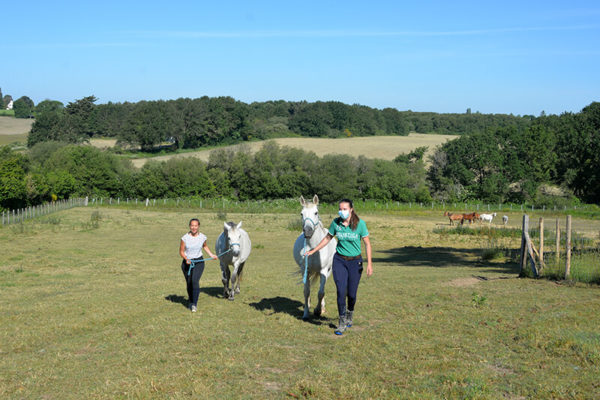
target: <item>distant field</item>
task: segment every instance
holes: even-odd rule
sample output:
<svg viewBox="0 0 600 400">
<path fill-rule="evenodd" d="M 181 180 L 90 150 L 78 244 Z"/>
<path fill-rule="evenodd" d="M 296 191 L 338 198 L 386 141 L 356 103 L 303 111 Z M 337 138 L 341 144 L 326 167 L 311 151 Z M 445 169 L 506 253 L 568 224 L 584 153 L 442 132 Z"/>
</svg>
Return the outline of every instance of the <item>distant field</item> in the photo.
<svg viewBox="0 0 600 400">
<path fill-rule="evenodd" d="M 34 121 L 33 119 L 24 119 L 9 117 L 0 116 L 0 135 L 25 135 L 29 132 Z"/>
<path fill-rule="evenodd" d="M 431 154 L 436 146 L 458 137 L 454 135 L 442 135 L 412 133 L 408 136 L 383 136 L 336 139 L 314 138 L 286 138 L 272 139 L 281 146 L 288 146 L 314 152 L 319 156 L 330 154 L 346 154 L 356 157 L 362 155 L 368 158 L 377 158 L 391 160 L 400 154 L 404 154 L 422 146 L 429 146 L 427 154 Z M 195 157 L 207 161 L 212 150 L 199 151 L 149 158 L 133 159 L 133 164 L 137 167 L 141 167 L 149 160 L 164 161 L 174 157 Z M 264 142 L 253 142 L 225 147 L 235 149 L 243 146 L 247 148 L 254 153 L 261 148 Z"/>
<path fill-rule="evenodd" d="M 34 121 L 33 119 L 19 119 L 12 117 L 4 116 L 0 116 L 0 146 L 16 142 L 26 142 L 28 133 Z"/>
<path fill-rule="evenodd" d="M 101 139 L 92 139 L 90 140 L 90 144 L 95 147 L 102 149 L 110 148 L 115 146 L 117 141 L 116 139 L 107 139 L 103 138 Z"/>
</svg>

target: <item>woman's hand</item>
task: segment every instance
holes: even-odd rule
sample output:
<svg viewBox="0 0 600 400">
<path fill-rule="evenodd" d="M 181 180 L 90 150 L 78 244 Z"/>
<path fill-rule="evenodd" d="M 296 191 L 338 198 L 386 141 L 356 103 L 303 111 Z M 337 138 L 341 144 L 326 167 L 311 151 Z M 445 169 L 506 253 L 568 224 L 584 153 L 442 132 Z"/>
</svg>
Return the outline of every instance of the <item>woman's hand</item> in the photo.
<svg viewBox="0 0 600 400">
<path fill-rule="evenodd" d="M 214 260 L 217 260 L 218 259 L 217 255 L 213 254 L 211 254 L 211 258 Z"/>
<path fill-rule="evenodd" d="M 186 263 L 187 264 L 189 264 L 187 265 L 191 264 L 191 260 L 187 258 L 185 259 Z"/>
<path fill-rule="evenodd" d="M 367 277 L 370 277 L 372 274 L 373 273 L 372 264 L 373 263 L 369 262 L 368 263 L 366 271 Z"/>
</svg>

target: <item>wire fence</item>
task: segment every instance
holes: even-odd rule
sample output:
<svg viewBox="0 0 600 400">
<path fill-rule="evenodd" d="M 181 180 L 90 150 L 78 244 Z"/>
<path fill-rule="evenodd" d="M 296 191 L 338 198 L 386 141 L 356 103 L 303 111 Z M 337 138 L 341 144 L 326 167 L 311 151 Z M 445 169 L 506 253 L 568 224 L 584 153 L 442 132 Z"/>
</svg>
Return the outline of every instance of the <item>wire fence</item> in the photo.
<svg viewBox="0 0 600 400">
<path fill-rule="evenodd" d="M 27 220 L 47 215 L 56 212 L 79 206 L 85 205 L 87 199 L 77 198 L 71 198 L 42 204 L 34 206 L 30 206 L 23 208 L 3 211 L 1 219 L 2 223 L 2 226 L 18 223 L 22 223 Z"/>
<path fill-rule="evenodd" d="M 195 197 L 185 198 L 141 199 L 137 198 L 87 197 L 61 200 L 13 210 L 6 210 L 2 212 L 2 226 L 21 222 L 26 220 L 49 214 L 58 211 L 81 206 L 109 207 L 114 206 L 127 208 L 150 209 L 186 209 L 193 208 L 207 211 L 224 212 L 255 213 L 288 213 L 298 209 L 299 199 L 248 200 L 244 201 L 212 198 L 199 198 Z M 506 213 L 519 212 L 588 214 L 600 216 L 600 207 L 593 205 L 550 207 L 525 204 L 497 204 L 478 202 L 408 202 L 364 200 L 366 201 L 355 201 L 355 207 L 361 212 L 381 212 L 410 211 L 414 212 L 431 210 L 443 212 L 447 210 L 459 212 L 498 213 Z M 321 212 L 336 214 L 338 205 L 335 203 L 321 203 L 319 207 Z"/>
<path fill-rule="evenodd" d="M 534 245 L 540 254 L 537 258 L 540 269 L 540 276 L 545 278 L 561 280 L 566 279 L 579 282 L 592 283 L 600 283 L 600 230 L 597 225 L 585 220 L 572 220 L 572 228 L 565 218 L 548 219 L 540 218 L 539 221 L 531 221 L 531 227 L 529 231 Z"/>
</svg>

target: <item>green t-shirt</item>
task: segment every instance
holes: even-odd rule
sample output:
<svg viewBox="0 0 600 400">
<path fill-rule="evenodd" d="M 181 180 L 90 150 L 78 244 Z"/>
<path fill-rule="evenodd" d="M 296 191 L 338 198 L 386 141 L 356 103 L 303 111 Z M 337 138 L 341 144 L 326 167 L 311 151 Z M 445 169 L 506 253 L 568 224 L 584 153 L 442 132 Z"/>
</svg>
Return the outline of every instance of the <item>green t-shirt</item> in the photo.
<svg viewBox="0 0 600 400">
<path fill-rule="evenodd" d="M 336 251 L 341 255 L 349 257 L 353 257 L 361 255 L 361 239 L 369 235 L 369 233 L 365 222 L 361 218 L 359 221 L 355 230 L 353 231 L 350 226 L 344 226 L 341 218 L 335 218 L 332 222 L 329 228 L 329 233 L 333 236 L 337 236 L 337 244 Z"/>
</svg>

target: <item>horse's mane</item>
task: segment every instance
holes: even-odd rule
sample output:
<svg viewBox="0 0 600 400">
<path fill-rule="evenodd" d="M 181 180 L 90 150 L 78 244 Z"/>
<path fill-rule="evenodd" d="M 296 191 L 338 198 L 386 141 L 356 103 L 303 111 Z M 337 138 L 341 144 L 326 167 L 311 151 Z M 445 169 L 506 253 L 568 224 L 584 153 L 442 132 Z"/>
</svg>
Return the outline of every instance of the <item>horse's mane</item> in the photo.
<svg viewBox="0 0 600 400">
<path fill-rule="evenodd" d="M 231 228 L 237 227 L 235 226 L 237 225 L 233 222 L 227 222 L 227 225 Z"/>
</svg>

